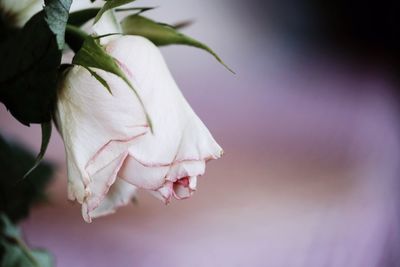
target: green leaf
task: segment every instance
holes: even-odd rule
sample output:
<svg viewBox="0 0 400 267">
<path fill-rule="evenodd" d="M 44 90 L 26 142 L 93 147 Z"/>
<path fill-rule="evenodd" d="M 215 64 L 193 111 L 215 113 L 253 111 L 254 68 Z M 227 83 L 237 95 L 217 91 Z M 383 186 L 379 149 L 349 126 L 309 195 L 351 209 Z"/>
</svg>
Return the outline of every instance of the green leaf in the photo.
<svg viewBox="0 0 400 267">
<path fill-rule="evenodd" d="M 50 29 L 56 37 L 57 42 L 59 50 L 62 50 L 64 46 L 64 38 L 66 25 L 68 20 L 69 12 L 70 7 L 72 3 L 72 0 L 45 0 L 45 5 L 44 9 L 45 15 L 45 19 L 48 24 Z"/>
<path fill-rule="evenodd" d="M 4 214 L 0 214 L 0 249 L 1 251 L 0 266 L 5 267 L 49 267 L 54 266 L 54 261 L 52 256 L 43 250 L 35 249 L 33 250 L 28 247 L 22 239 L 18 228 L 12 224 L 8 218 Z"/>
<path fill-rule="evenodd" d="M 58 70 L 61 60 L 61 52 L 58 48 L 55 36 L 50 30 L 44 18 L 44 12 L 41 11 L 30 19 L 24 27 L 24 28 L 5 41 L 0 43 L 0 77 L 0 99 L 10 111 L 15 118 L 25 125 L 32 123 L 40 123 L 50 121 L 52 107 L 56 95 L 57 77 Z"/>
<path fill-rule="evenodd" d="M 14 34 L 17 30 L 18 32 L 18 26 L 14 24 L 16 24 L 15 16 L 10 12 L 4 12 L 4 10 L 0 10 L 0 31 L 1 33 L 0 38 L 0 42 L 4 41 L 5 40 L 10 36 Z"/>
<path fill-rule="evenodd" d="M 35 163 L 35 157 L 31 152 L 16 144 L 8 142 L 0 135 L 0 169 L 2 173 L 0 176 L 0 213 L 6 214 L 12 222 L 17 222 L 24 218 L 28 215 L 30 209 L 33 205 L 46 199 L 45 189 L 51 179 L 53 172 L 52 167 L 47 163 L 42 161 L 37 167 L 26 179 L 22 179 L 27 170 Z"/>
<path fill-rule="evenodd" d="M 25 174 L 23 178 L 26 178 L 30 173 L 31 175 L 32 171 L 36 169 L 39 165 L 44 156 L 48 146 L 50 139 L 52 130 L 52 126 L 51 122 L 46 122 L 41 124 L 42 136 L 41 146 L 40 151 L 38 155 L 34 164 L 29 171 Z"/>
<path fill-rule="evenodd" d="M 84 24 L 95 17 L 99 12 L 100 10 L 100 8 L 88 8 L 90 9 L 85 9 L 74 12 L 73 12 L 69 15 L 68 24 L 78 27 L 82 26 Z"/>
<path fill-rule="evenodd" d="M 176 29 L 172 26 L 166 25 L 168 24 L 158 23 L 145 17 L 136 14 L 126 17 L 121 23 L 124 34 L 135 35 L 139 35 L 145 37 L 150 40 L 155 44 L 159 46 L 177 44 L 186 45 L 199 48 L 204 50 L 208 52 L 212 55 L 224 66 L 230 71 L 234 73 L 220 58 L 214 51 L 204 44 L 196 40 L 181 33 Z"/>
<path fill-rule="evenodd" d="M 147 121 L 152 132 L 152 125 L 151 120 L 140 96 L 135 89 L 119 66 L 114 58 L 107 53 L 99 43 L 97 39 L 89 35 L 85 40 L 81 48 L 75 55 L 72 62 L 73 64 L 82 66 L 88 69 L 95 68 L 103 70 L 112 73 L 116 75 L 125 81 L 128 86 L 130 87 L 137 97 L 146 115 Z M 104 86 L 104 83 L 95 76 L 96 80 L 97 78 Z M 107 85 L 106 87 L 107 90 L 112 91 Z"/>
<path fill-rule="evenodd" d="M 64 37 L 65 27 L 68 16 L 68 10 L 72 0 L 46 0 L 46 5 L 43 10 L 32 17 L 22 29 L 15 30 L 12 34 L 3 39 L 0 45 L 0 60 L 2 63 L 0 66 L 0 99 L 10 111 L 14 117 L 24 124 L 48 122 L 51 118 L 51 112 L 56 94 L 58 68 L 61 62 L 61 50 L 64 45 Z"/>
<path fill-rule="evenodd" d="M 12 223 L 9 219 L 4 213 L 0 213 L 0 232 L 2 236 L 5 236 L 11 238 L 18 238 L 20 235 L 20 230 L 12 224 Z"/>
<path fill-rule="evenodd" d="M 134 0 L 110 0 L 106 2 L 98 13 L 95 18 L 94 23 L 97 23 L 103 14 L 107 11 L 114 8 L 130 3 L 136 1 Z"/>
</svg>

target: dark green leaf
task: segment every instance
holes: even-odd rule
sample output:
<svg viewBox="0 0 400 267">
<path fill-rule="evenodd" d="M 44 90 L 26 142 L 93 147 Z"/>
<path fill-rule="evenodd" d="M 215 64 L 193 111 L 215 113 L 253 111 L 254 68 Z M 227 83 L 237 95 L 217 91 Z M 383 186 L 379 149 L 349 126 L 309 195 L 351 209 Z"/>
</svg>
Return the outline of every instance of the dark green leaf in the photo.
<svg viewBox="0 0 400 267">
<path fill-rule="evenodd" d="M 110 33 L 101 35 L 93 36 L 94 39 L 100 39 L 105 37 L 118 35 L 122 35 L 123 34 L 116 32 L 118 33 Z"/>
<path fill-rule="evenodd" d="M 78 27 L 82 26 L 84 24 L 95 17 L 99 12 L 100 10 L 100 8 L 88 8 L 90 9 L 85 9 L 74 12 L 71 13 L 68 20 L 68 24 Z"/>
<path fill-rule="evenodd" d="M 0 7 L 0 42 L 1 42 L 5 40 L 10 36 L 14 35 L 18 30 L 18 28 L 16 24 L 16 19 L 14 15 L 10 12 L 5 12 Z"/>
<path fill-rule="evenodd" d="M 111 0 L 106 2 L 96 16 L 95 19 L 94 23 L 98 22 L 102 15 L 107 11 L 114 8 L 130 3 L 136 1 L 134 0 Z"/>
<path fill-rule="evenodd" d="M 42 136 L 41 146 L 40 151 L 33 166 L 31 168 L 24 176 L 23 178 L 26 178 L 32 171 L 38 167 L 45 154 L 48 145 L 50 140 L 52 130 L 52 126 L 51 122 L 46 122 L 41 124 Z"/>
<path fill-rule="evenodd" d="M 43 10 L 31 18 L 24 27 L 24 28 L 17 33 L 0 44 L 0 60 L 2 63 L 0 66 L 0 99 L 10 111 L 14 117 L 24 124 L 48 122 L 51 117 L 51 111 L 56 92 L 57 78 L 57 70 L 61 61 L 61 52 L 58 48 L 55 36 L 50 30 L 44 18 Z"/>
<path fill-rule="evenodd" d="M 64 38 L 66 25 L 68 20 L 69 12 L 70 7 L 72 3 L 72 0 L 45 0 L 45 5 L 44 9 L 45 13 L 45 19 L 48 24 L 50 29 L 56 37 L 59 50 L 62 50 L 64 46 Z"/>
<path fill-rule="evenodd" d="M 4 214 L 0 214 L 0 266 L 5 267 L 49 267 L 54 266 L 54 261 L 52 256 L 43 250 L 39 250 L 37 249 L 33 250 L 28 247 L 22 239 L 18 228 L 12 224 L 9 220 Z"/>
<path fill-rule="evenodd" d="M 24 124 L 48 122 L 51 118 L 52 103 L 54 102 L 56 89 L 58 68 L 61 61 L 61 50 L 64 45 L 64 40 L 65 24 L 67 20 L 69 7 L 73 0 L 46 0 L 46 5 L 42 11 L 32 17 L 21 30 L 15 31 L 0 43 L 0 59 L 2 63 L 0 67 L 0 99 L 10 111 L 14 117 Z"/>
<path fill-rule="evenodd" d="M 118 76 L 126 82 L 128 86 L 132 89 L 142 106 L 145 112 L 146 116 L 150 129 L 152 129 L 152 124 L 145 107 L 139 95 L 135 89 L 117 63 L 116 60 L 105 51 L 96 38 L 88 36 L 84 42 L 80 50 L 76 54 L 73 59 L 72 64 L 80 65 L 88 69 L 95 68 L 103 70 L 114 74 Z M 111 91 L 113 90 L 106 87 L 106 89 Z M 100 81 L 102 84 L 104 83 Z"/>
<path fill-rule="evenodd" d="M 39 165 L 26 179 L 21 179 L 24 175 L 35 162 L 35 158 L 34 155 L 16 144 L 8 143 L 0 134 L 0 169 L 2 173 L 0 176 L 0 213 L 6 214 L 13 222 L 17 222 L 27 216 L 31 206 L 45 199 L 45 189 L 50 181 L 52 174 L 52 169 L 48 163 L 42 162 Z"/>
<path fill-rule="evenodd" d="M 212 55 L 224 66 L 230 71 L 234 73 L 219 57 L 214 51 L 204 44 L 198 41 L 179 32 L 172 26 L 166 25 L 168 24 L 158 23 L 145 17 L 136 14 L 126 17 L 122 22 L 122 27 L 124 34 L 137 35 L 143 36 L 150 40 L 155 44 L 159 46 L 167 45 L 176 44 L 186 45 L 199 48 L 204 50 L 208 52 Z"/>
</svg>

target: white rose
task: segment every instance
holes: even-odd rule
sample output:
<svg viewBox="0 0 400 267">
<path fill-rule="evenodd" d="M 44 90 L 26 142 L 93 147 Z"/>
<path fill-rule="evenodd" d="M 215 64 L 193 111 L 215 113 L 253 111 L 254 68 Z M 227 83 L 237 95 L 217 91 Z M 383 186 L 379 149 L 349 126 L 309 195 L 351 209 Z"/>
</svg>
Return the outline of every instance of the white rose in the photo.
<svg viewBox="0 0 400 267">
<path fill-rule="evenodd" d="M 132 197 L 137 187 L 147 189 L 168 204 L 172 197 L 179 199 L 188 198 L 196 189 L 197 178 L 204 174 L 206 162 L 211 159 L 218 159 L 223 151 L 215 141 L 206 127 L 193 111 L 179 90 L 168 69 L 158 48 L 145 38 L 134 36 L 125 36 L 110 41 L 105 47 L 107 52 L 115 58 L 143 101 L 153 124 L 153 133 L 151 133 L 143 110 L 136 96 L 123 80 L 112 74 L 99 70 L 95 70 L 110 84 L 112 95 L 83 67 L 75 66 L 67 73 L 59 92 L 56 113 L 56 121 L 64 141 L 67 157 L 69 198 L 82 203 L 82 215 L 88 223 L 92 218 L 111 213 L 119 206 L 127 204 Z"/>
</svg>

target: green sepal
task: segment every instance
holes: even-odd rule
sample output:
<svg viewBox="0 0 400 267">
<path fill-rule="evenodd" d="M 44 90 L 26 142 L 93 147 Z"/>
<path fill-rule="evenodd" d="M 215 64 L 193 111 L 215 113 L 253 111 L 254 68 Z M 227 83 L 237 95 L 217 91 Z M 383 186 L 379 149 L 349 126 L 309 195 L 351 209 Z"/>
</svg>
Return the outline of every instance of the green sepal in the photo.
<svg viewBox="0 0 400 267">
<path fill-rule="evenodd" d="M 42 138 L 40 151 L 36 158 L 34 165 L 31 168 L 23 177 L 24 179 L 34 170 L 38 167 L 44 156 L 46 152 L 50 139 L 52 131 L 52 126 L 51 122 L 46 122 L 41 124 Z"/>
<path fill-rule="evenodd" d="M 78 27 L 82 26 L 84 24 L 95 17 L 99 13 L 100 9 L 101 8 L 87 8 L 89 9 L 85 9 L 77 11 L 70 13 L 68 21 L 68 24 L 71 25 Z"/>
<path fill-rule="evenodd" d="M 130 8 L 118 8 L 114 10 L 117 12 L 121 12 L 132 11 L 136 11 L 138 12 L 134 14 L 140 14 L 154 9 L 157 7 L 132 7 Z"/>
<path fill-rule="evenodd" d="M 214 51 L 204 44 L 192 38 L 181 33 L 175 28 L 167 24 L 162 23 L 158 23 L 148 18 L 136 14 L 126 17 L 121 23 L 124 34 L 135 35 L 139 35 L 144 37 L 148 39 L 158 46 L 171 45 L 175 44 L 186 45 L 194 47 L 199 48 L 206 51 L 215 57 L 218 62 L 219 62 L 226 68 L 233 73 L 235 72 L 228 67 Z"/>
<path fill-rule="evenodd" d="M 108 54 L 100 44 L 98 39 L 96 37 L 88 36 L 85 40 L 81 48 L 75 55 L 72 62 L 73 64 L 82 66 L 86 68 L 86 69 L 97 68 L 116 75 L 119 77 L 127 84 L 137 97 L 146 115 L 147 122 L 152 132 L 152 125 L 151 120 L 140 96 L 124 73 L 119 66 L 114 58 Z M 103 86 L 105 81 L 103 78 L 99 79 L 100 75 L 93 75 Z M 108 86 L 104 86 L 109 91 L 113 91 Z"/>
<path fill-rule="evenodd" d="M 114 58 L 107 53 L 100 44 L 97 38 L 91 36 L 87 36 L 83 43 L 82 47 L 80 49 L 76 54 L 73 59 L 72 64 L 80 65 L 86 68 L 97 68 L 114 74 L 118 76 L 124 80 L 130 87 L 133 87 L 129 81 L 116 62 Z"/>
<path fill-rule="evenodd" d="M 90 73 L 93 77 L 94 77 L 106 88 L 108 92 L 112 95 L 112 93 L 111 89 L 106 80 L 103 79 L 98 73 L 93 70 L 89 68 L 84 68 L 87 69 Z"/>
<path fill-rule="evenodd" d="M 98 13 L 95 18 L 94 23 L 97 23 L 105 12 L 109 10 L 135 1 L 136 0 L 110 0 L 106 2 Z"/>
<path fill-rule="evenodd" d="M 171 25 L 166 25 L 169 26 L 177 30 L 180 29 L 181 29 L 191 26 L 194 22 L 191 20 L 184 20 L 186 21 L 181 21 L 173 24 Z"/>
</svg>

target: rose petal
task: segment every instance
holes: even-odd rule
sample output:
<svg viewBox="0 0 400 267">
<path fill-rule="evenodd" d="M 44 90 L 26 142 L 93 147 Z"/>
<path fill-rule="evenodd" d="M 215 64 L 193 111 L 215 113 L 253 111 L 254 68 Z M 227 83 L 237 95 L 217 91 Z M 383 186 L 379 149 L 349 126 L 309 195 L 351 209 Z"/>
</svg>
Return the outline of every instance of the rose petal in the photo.
<svg viewBox="0 0 400 267">
<path fill-rule="evenodd" d="M 82 213 L 84 218 L 87 222 L 91 222 L 91 218 L 90 213 L 97 208 L 106 196 L 110 188 L 114 183 L 116 179 L 118 172 L 128 154 L 125 152 L 115 159 L 110 163 L 106 166 L 93 175 L 92 174 L 90 183 L 86 185 L 86 189 L 87 195 L 85 199 L 84 198 Z"/>
<path fill-rule="evenodd" d="M 97 208 L 90 212 L 89 214 L 91 218 L 95 218 L 113 213 L 114 213 L 117 208 L 123 206 L 127 204 L 131 201 L 135 194 L 137 190 L 137 188 L 121 179 L 117 178 L 115 182 L 111 187 L 104 199 Z"/>
<path fill-rule="evenodd" d="M 173 189 L 173 194 L 176 199 L 183 199 L 187 198 L 191 196 L 193 192 L 192 188 L 189 187 L 190 182 L 189 180 L 193 178 L 191 177 L 184 177 L 174 182 Z"/>
<path fill-rule="evenodd" d="M 169 203 L 173 194 L 173 183 L 169 181 L 167 181 L 158 189 L 154 191 L 150 191 L 153 196 L 167 204 Z"/>
<path fill-rule="evenodd" d="M 128 182 L 138 187 L 146 189 L 155 190 L 159 188 L 163 185 L 165 181 L 165 177 L 169 169 L 169 166 L 146 166 L 142 164 L 132 157 L 130 155 L 126 160 L 120 172 L 120 176 Z"/>
<path fill-rule="evenodd" d="M 203 160 L 200 160 L 196 161 L 185 161 L 173 163 L 166 177 L 167 180 L 175 182 L 176 181 L 181 178 L 186 177 L 196 176 L 203 175 L 205 171 L 205 161 Z"/>
</svg>

